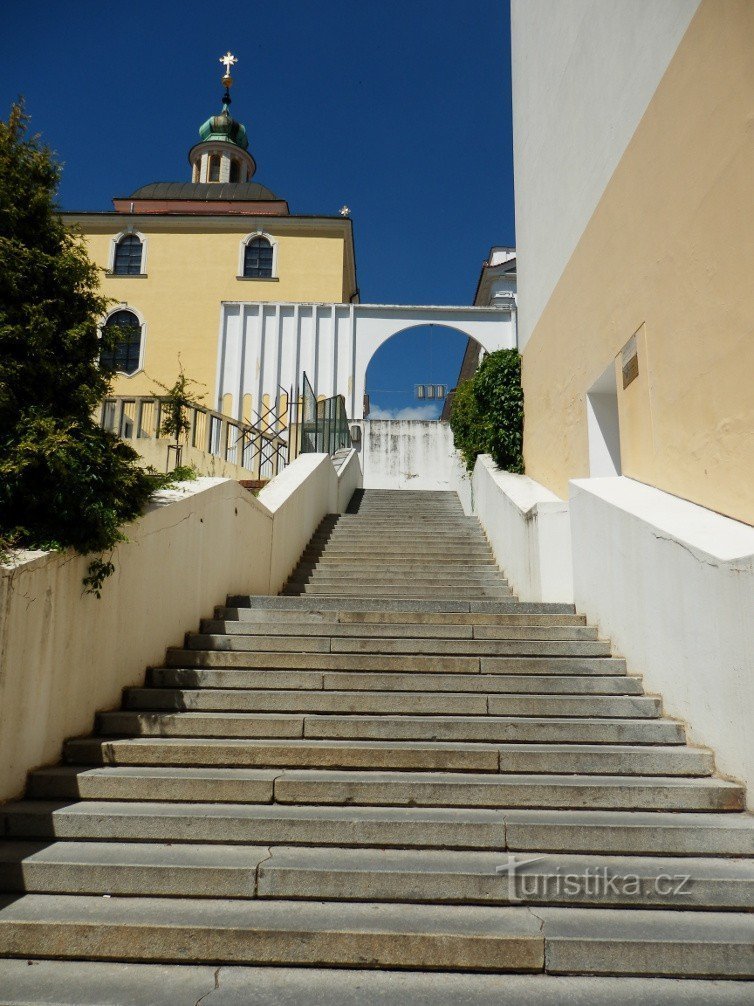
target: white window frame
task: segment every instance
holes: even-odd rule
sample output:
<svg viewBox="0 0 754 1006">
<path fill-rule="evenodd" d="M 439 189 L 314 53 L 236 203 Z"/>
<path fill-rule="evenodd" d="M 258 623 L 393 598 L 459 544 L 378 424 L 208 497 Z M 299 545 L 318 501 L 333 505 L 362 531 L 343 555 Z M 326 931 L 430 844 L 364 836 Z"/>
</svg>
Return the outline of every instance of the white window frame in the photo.
<svg viewBox="0 0 754 1006">
<path fill-rule="evenodd" d="M 240 243 L 239 250 L 238 267 L 237 278 L 247 281 L 266 282 L 278 279 L 278 242 L 272 235 L 260 229 L 245 236 Z M 269 277 L 248 277 L 244 275 L 244 265 L 245 251 L 249 242 L 258 238 L 263 238 L 268 241 L 272 248 L 272 275 Z"/>
<path fill-rule="evenodd" d="M 144 364 L 147 330 L 147 325 L 142 314 L 138 309 L 127 303 L 123 302 L 112 307 L 103 318 L 98 327 L 98 331 L 101 339 L 103 329 L 111 316 L 121 311 L 127 311 L 135 315 L 141 328 L 141 338 L 138 365 L 136 369 L 133 373 L 128 373 L 120 370 L 114 371 L 117 375 L 129 379 L 135 377 L 144 372 Z"/>
<path fill-rule="evenodd" d="M 146 264 L 147 260 L 147 237 L 142 233 L 138 231 L 135 228 L 131 227 L 122 231 L 111 239 L 107 272 L 109 277 L 111 276 L 120 279 L 136 278 L 147 274 Z M 141 267 L 140 273 L 129 275 L 120 274 L 116 275 L 114 271 L 116 248 L 120 241 L 127 236 L 135 236 L 139 238 L 142 246 Z"/>
</svg>

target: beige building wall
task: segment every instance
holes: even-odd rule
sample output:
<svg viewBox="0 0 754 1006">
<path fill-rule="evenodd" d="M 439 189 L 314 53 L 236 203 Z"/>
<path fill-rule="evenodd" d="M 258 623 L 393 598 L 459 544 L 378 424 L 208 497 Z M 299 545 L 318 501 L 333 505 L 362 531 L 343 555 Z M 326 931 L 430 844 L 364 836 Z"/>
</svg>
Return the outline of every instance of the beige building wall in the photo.
<svg viewBox="0 0 754 1006">
<path fill-rule="evenodd" d="M 523 380 L 526 399 L 525 456 L 527 474 L 565 499 L 570 479 L 590 475 L 586 394 L 609 366 L 616 366 L 621 473 L 742 521 L 754 524 L 754 129 L 754 5 L 748 0 L 704 0 L 700 3 L 673 1 L 659 6 L 676 19 L 663 26 L 667 65 L 603 189 L 598 179 L 592 187 L 593 209 L 583 200 L 583 227 L 572 251 L 561 233 L 556 278 L 551 293 L 533 280 L 539 259 L 548 270 L 554 261 L 532 225 L 522 223 L 522 209 L 539 214 L 530 191 L 543 181 L 521 173 L 521 151 L 517 152 L 517 194 L 519 274 L 523 354 Z M 532 90 L 526 78 L 537 74 L 537 60 L 522 61 L 525 3 L 514 0 L 514 100 L 519 121 Z M 635 29 L 626 32 L 621 60 L 631 62 L 631 46 L 640 44 L 643 2 L 612 0 L 608 5 Z M 622 129 L 617 102 L 615 130 L 608 119 L 581 154 L 586 166 Z M 621 350 L 634 335 L 639 375 L 623 389 Z M 575 96 L 564 86 L 537 99 L 554 103 L 552 115 Z M 551 16 L 595 7 L 591 0 L 548 5 Z M 596 91 L 611 91 L 595 73 L 582 75 Z M 657 54 L 652 73 L 662 69 L 663 59 L 656 37 L 650 42 Z M 609 75 L 611 68 L 594 57 L 592 68 Z M 682 33 L 684 11 L 690 23 Z"/>
<path fill-rule="evenodd" d="M 103 269 L 102 290 L 112 300 L 111 311 L 121 306 L 133 309 L 144 323 L 142 365 L 134 375 L 117 375 L 112 388 L 115 395 L 145 395 L 161 393 L 155 382 L 171 385 L 178 375 L 180 362 L 186 374 L 203 386 L 204 404 L 216 409 L 222 405 L 215 401 L 221 309 L 222 301 L 348 301 L 355 284 L 349 221 L 299 218 L 256 219 L 163 217 L 104 214 L 100 215 L 69 215 L 65 218 L 83 229 L 91 258 Z M 249 234 L 261 230 L 277 244 L 275 279 L 239 279 L 241 241 Z M 115 276 L 107 273 L 113 239 L 127 227 L 132 227 L 145 237 L 145 276 Z"/>
</svg>

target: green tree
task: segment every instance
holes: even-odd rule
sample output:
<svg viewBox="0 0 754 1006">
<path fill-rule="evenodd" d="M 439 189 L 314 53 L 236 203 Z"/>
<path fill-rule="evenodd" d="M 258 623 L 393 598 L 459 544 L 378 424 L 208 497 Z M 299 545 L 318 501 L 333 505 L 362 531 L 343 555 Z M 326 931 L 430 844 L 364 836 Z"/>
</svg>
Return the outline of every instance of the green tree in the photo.
<svg viewBox="0 0 754 1006">
<path fill-rule="evenodd" d="M 192 391 L 192 385 L 198 388 L 203 386 L 185 374 L 179 356 L 179 373 L 173 385 L 168 386 L 158 380 L 153 382 L 163 392 L 162 399 L 162 413 L 163 417 L 159 431 L 160 435 L 174 438 L 176 448 L 179 444 L 181 437 L 188 433 L 191 427 L 190 412 L 191 408 L 200 405 L 204 400 L 204 394 L 195 395 Z"/>
<path fill-rule="evenodd" d="M 95 422 L 93 413 L 109 390 L 111 376 L 99 364 L 100 350 L 118 335 L 98 332 L 98 322 L 108 304 L 99 291 L 99 270 L 88 258 L 82 238 L 63 225 L 55 199 L 61 168 L 37 136 L 29 136 L 27 115 L 20 103 L 13 106 L 7 122 L 0 122 L 0 539 L 12 547 L 73 548 L 82 554 L 106 551 L 125 538 L 120 527 L 140 514 L 151 491 L 150 479 L 137 463 L 137 453 Z"/>
<path fill-rule="evenodd" d="M 521 387 L 520 356 L 516 350 L 499 350 L 486 356 L 473 378 L 462 383 L 454 392 L 450 421 L 455 445 L 466 461 L 468 469 L 472 471 L 478 454 L 490 454 L 498 467 L 517 473 L 523 473 L 523 392 Z"/>
</svg>

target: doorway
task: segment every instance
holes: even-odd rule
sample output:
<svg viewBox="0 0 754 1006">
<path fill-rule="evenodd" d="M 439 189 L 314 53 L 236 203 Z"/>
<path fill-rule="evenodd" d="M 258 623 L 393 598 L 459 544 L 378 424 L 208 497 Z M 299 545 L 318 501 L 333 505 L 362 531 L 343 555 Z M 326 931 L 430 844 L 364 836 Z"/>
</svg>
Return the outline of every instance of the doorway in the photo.
<svg viewBox="0 0 754 1006">
<path fill-rule="evenodd" d="M 622 474 L 620 444 L 620 432 L 615 365 L 612 361 L 602 374 L 589 390 L 586 397 L 590 477 L 616 476 Z"/>
</svg>

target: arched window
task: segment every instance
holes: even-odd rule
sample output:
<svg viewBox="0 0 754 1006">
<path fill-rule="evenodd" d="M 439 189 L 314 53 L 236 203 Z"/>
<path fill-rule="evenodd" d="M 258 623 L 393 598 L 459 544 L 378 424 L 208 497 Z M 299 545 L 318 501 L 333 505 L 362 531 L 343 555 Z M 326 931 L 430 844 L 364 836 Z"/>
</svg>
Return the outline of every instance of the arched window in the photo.
<svg viewBox="0 0 754 1006">
<path fill-rule="evenodd" d="M 243 273 L 244 277 L 270 278 L 273 274 L 273 248 L 271 244 L 266 238 L 258 236 L 253 238 L 246 244 L 244 252 L 244 262 Z"/>
<path fill-rule="evenodd" d="M 118 310 L 109 316 L 104 326 L 104 334 L 109 337 L 116 336 L 111 347 L 103 348 L 100 358 L 101 366 L 107 370 L 133 374 L 139 367 L 142 337 L 142 327 L 137 316 L 130 310 Z"/>
<path fill-rule="evenodd" d="M 208 182 L 219 182 L 220 178 L 220 171 L 221 159 L 219 154 L 213 154 L 209 156 L 208 175 Z"/>
<path fill-rule="evenodd" d="M 113 262 L 113 274 L 118 275 L 140 275 L 142 270 L 142 242 L 136 234 L 126 234 L 116 243 Z"/>
<path fill-rule="evenodd" d="M 239 182 L 240 178 L 240 165 L 237 160 L 233 159 L 230 164 L 229 182 Z"/>
</svg>

